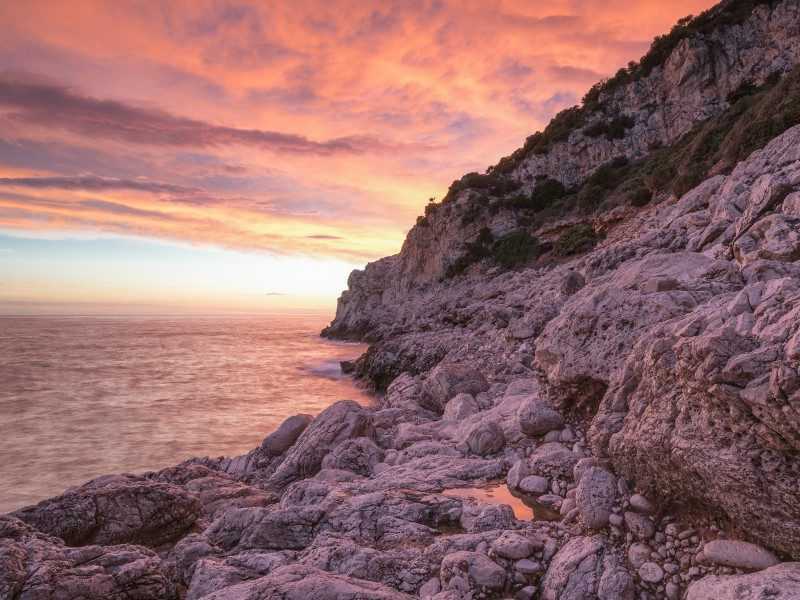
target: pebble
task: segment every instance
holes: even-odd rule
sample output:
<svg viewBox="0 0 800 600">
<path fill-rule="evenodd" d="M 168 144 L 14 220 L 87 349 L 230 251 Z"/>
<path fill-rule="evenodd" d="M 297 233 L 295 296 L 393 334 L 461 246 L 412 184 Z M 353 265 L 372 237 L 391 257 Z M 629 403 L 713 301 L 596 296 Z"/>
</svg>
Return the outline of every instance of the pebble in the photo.
<svg viewBox="0 0 800 600">
<path fill-rule="evenodd" d="M 658 564 L 653 562 L 647 562 L 642 564 L 638 571 L 640 578 L 644 581 L 650 583 L 657 583 L 661 582 L 664 576 L 664 572 Z"/>
<path fill-rule="evenodd" d="M 680 596 L 680 586 L 671 582 L 666 584 L 665 591 L 666 595 L 669 600 L 679 600 Z"/>
<path fill-rule="evenodd" d="M 514 566 L 515 570 L 525 575 L 531 575 L 539 573 L 543 570 L 540 563 L 529 559 L 523 559 L 516 562 Z"/>
<path fill-rule="evenodd" d="M 643 496 L 639 494 L 635 494 L 629 498 L 630 505 L 633 510 L 640 513 L 647 514 L 654 512 L 654 506 L 648 499 Z"/>
<path fill-rule="evenodd" d="M 655 532 L 655 527 L 652 521 L 648 517 L 627 510 L 624 514 L 625 523 L 627 527 L 638 539 L 645 540 L 651 538 Z"/>
</svg>

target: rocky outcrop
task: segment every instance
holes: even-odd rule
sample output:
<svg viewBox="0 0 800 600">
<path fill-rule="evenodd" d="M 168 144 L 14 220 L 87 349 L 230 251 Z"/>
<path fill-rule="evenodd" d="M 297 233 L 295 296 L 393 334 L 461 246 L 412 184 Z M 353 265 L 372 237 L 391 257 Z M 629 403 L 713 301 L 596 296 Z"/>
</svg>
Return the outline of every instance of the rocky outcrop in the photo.
<svg viewBox="0 0 800 600">
<path fill-rule="evenodd" d="M 66 546 L 62 540 L 41 533 L 19 520 L 8 517 L 0 517 L 0 598 L 30 600 L 41 598 L 79 598 L 87 600 L 150 600 L 154 598 L 175 598 L 175 587 L 162 567 L 162 561 L 152 550 L 132 545 L 90 545 L 74 548 Z"/>
<path fill-rule="evenodd" d="M 155 547 L 173 541 L 188 531 L 200 513 L 200 504 L 197 498 L 180 487 L 169 484 L 153 482 L 140 477 L 128 476 L 108 476 L 94 480 L 63 495 L 17 511 L 12 515 L 45 534 L 60 538 L 69 546 L 81 546 L 93 544 L 108 545 L 126 543 L 136 543 Z"/>
</svg>

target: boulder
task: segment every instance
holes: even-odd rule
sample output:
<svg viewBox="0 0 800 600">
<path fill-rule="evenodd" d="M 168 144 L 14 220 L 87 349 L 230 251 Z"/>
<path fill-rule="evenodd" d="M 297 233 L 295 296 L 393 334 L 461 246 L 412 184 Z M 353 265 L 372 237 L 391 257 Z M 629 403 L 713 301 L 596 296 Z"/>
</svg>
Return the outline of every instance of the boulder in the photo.
<svg viewBox="0 0 800 600">
<path fill-rule="evenodd" d="M 585 525 L 591 529 L 599 529 L 605 527 L 608 523 L 617 494 L 617 485 L 616 478 L 606 470 L 596 467 L 590 467 L 583 473 L 577 488 L 575 499 L 577 507 Z"/>
<path fill-rule="evenodd" d="M 757 545 L 742 541 L 721 539 L 711 541 L 705 544 L 702 551 L 702 557 L 705 562 L 725 566 L 749 570 L 761 570 L 775 565 L 780 562 L 773 553 Z"/>
<path fill-rule="evenodd" d="M 540 476 L 532 475 L 523 478 L 518 485 L 518 489 L 524 493 L 534 495 L 539 495 L 547 493 L 550 488 L 550 481 L 546 478 Z"/>
<path fill-rule="evenodd" d="M 470 394 L 474 396 L 487 390 L 489 385 L 484 376 L 474 366 L 454 364 L 438 364 L 429 374 L 423 385 L 423 391 L 420 402 L 424 407 L 441 414 L 449 400 L 462 393 Z"/>
<path fill-rule="evenodd" d="M 200 514 L 201 506 L 197 498 L 179 486 L 127 475 L 102 477 L 70 490 L 62 495 L 16 511 L 12 515 L 42 532 L 62 539 L 70 546 L 97 544 L 105 545 L 131 543 L 154 547 L 174 541 L 188 530 Z"/>
<path fill-rule="evenodd" d="M 544 401 L 534 396 L 532 396 L 522 403 L 517 413 L 521 430 L 525 434 L 532 437 L 543 435 L 551 431 L 559 429 L 563 426 L 563 419 L 560 414 Z"/>
<path fill-rule="evenodd" d="M 471 394 L 460 393 L 446 403 L 442 419 L 452 421 L 460 421 L 478 412 L 480 408 L 474 398 Z"/>
<path fill-rule="evenodd" d="M 158 555 L 149 549 L 132 545 L 84 546 L 77 548 L 65 546 L 62 540 L 41 533 L 22 522 L 8 516 L 0 516 L 0 599 L 78 598 L 85 600 L 151 600 L 157 598 L 174 598 L 175 590 Z"/>
<path fill-rule="evenodd" d="M 502 590 L 506 580 L 506 574 L 504 569 L 485 555 L 477 552 L 461 551 L 446 555 L 441 564 L 440 577 L 444 589 L 458 592 L 464 597 L 471 597 L 472 593 L 497 591 Z"/>
<path fill-rule="evenodd" d="M 554 556 L 542 581 L 541 588 L 541 600 L 634 600 L 634 581 L 612 549 L 606 538 L 600 535 L 591 537 L 579 537 L 569 540 Z"/>
<path fill-rule="evenodd" d="M 360 437 L 342 441 L 322 460 L 322 469 L 337 469 L 349 471 L 365 476 L 370 476 L 376 464 L 383 461 L 384 453 L 370 438 Z"/>
<path fill-rule="evenodd" d="M 463 441 L 472 453 L 480 456 L 484 456 L 497 453 L 505 446 L 505 436 L 501 427 L 495 421 L 480 421 L 466 430 Z"/>
<path fill-rule="evenodd" d="M 279 427 L 262 441 L 261 448 L 268 456 L 279 456 L 289 449 L 296 441 L 313 419 L 312 415 L 304 414 L 299 414 L 290 417 L 283 421 Z"/>
<path fill-rule="evenodd" d="M 758 572 L 749 574 L 728 576 L 707 576 L 691 584 L 687 591 L 686 600 L 760 600 L 768 598 L 772 600 L 794 600 L 800 597 L 800 563 L 795 562 L 779 564 Z"/>
<path fill-rule="evenodd" d="M 318 472 L 326 455 L 343 441 L 354 438 L 368 436 L 372 430 L 369 412 L 353 401 L 346 400 L 337 402 L 326 409 L 306 428 L 295 443 L 287 452 L 283 461 L 270 478 L 268 482 L 271 487 L 282 488 L 295 480 L 312 476 Z"/>
<path fill-rule="evenodd" d="M 528 460 L 528 469 L 530 473 L 548 477 L 560 477 L 566 479 L 570 477 L 576 464 L 580 457 L 558 442 L 550 442 L 537 447 Z"/>
<path fill-rule="evenodd" d="M 533 553 L 535 546 L 527 537 L 512 531 L 505 531 L 501 536 L 492 542 L 491 547 L 498 555 L 504 558 L 516 560 L 527 558 Z"/>
</svg>

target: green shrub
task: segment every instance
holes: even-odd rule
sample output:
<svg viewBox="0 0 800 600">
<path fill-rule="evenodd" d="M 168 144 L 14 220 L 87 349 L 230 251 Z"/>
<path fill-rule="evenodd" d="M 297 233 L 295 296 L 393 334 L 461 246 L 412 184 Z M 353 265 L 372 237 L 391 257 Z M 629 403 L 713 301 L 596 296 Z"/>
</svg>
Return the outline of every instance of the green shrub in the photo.
<svg viewBox="0 0 800 600">
<path fill-rule="evenodd" d="M 615 118 L 607 122 L 603 121 L 597 122 L 585 128 L 582 132 L 589 137 L 596 138 L 604 135 L 608 140 L 620 139 L 624 138 L 626 131 L 635 125 L 635 121 L 631 116 L 623 115 Z"/>
<path fill-rule="evenodd" d="M 585 252 L 594 247 L 598 240 L 598 238 L 592 226 L 588 224 L 578 224 L 571 227 L 563 233 L 555 243 L 553 249 L 554 255 L 564 257 Z"/>
<path fill-rule="evenodd" d="M 491 252 L 492 257 L 496 263 L 505 268 L 512 268 L 525 263 L 535 258 L 539 255 L 539 247 L 538 240 L 523 229 L 506 234 L 493 244 Z"/>
</svg>

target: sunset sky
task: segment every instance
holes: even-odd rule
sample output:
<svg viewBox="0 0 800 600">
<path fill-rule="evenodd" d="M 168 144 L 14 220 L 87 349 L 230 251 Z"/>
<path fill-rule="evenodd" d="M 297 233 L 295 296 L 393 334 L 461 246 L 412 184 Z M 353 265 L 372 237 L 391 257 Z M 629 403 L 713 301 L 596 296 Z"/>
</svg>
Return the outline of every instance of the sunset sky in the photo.
<svg viewBox="0 0 800 600">
<path fill-rule="evenodd" d="M 441 197 L 452 180 L 471 170 L 482 170 L 516 148 L 560 109 L 578 102 L 588 86 L 645 52 L 653 35 L 667 31 L 678 18 L 712 6 L 709 0 L 412 1 L 172 2 L 70 2 L 0 2 L 0 308 L 0 313 L 165 310 L 268 310 L 281 307 L 332 307 L 351 269 L 398 250 L 406 232 L 430 197 Z"/>
</svg>

